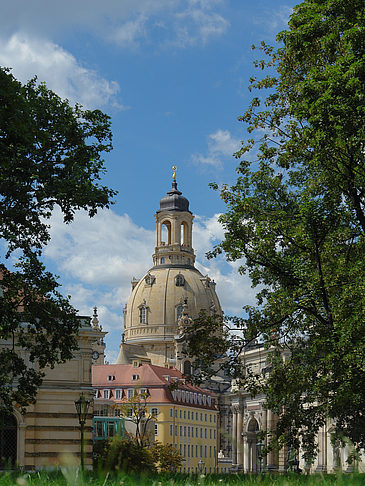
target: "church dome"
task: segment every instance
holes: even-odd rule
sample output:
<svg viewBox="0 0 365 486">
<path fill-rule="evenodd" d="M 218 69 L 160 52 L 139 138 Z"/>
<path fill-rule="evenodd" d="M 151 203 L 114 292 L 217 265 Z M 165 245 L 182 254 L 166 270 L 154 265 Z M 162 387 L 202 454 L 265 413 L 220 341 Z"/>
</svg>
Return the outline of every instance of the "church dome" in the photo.
<svg viewBox="0 0 365 486">
<path fill-rule="evenodd" d="M 160 201 L 160 210 L 156 212 L 163 211 L 184 211 L 189 212 L 189 202 L 182 194 L 177 188 L 177 182 L 173 181 L 171 190 L 167 192 L 167 196 L 164 196 Z"/>
<path fill-rule="evenodd" d="M 124 333 L 125 341 L 131 344 L 137 343 L 141 344 L 157 342 L 170 341 L 178 334 L 178 320 L 181 316 L 184 302 L 186 302 L 189 317 L 193 319 L 198 317 L 200 311 L 204 310 L 209 314 L 222 314 L 214 283 L 208 276 L 203 276 L 195 267 L 172 266 L 170 267 L 153 267 L 138 283 L 133 290 L 128 302 Z"/>
</svg>

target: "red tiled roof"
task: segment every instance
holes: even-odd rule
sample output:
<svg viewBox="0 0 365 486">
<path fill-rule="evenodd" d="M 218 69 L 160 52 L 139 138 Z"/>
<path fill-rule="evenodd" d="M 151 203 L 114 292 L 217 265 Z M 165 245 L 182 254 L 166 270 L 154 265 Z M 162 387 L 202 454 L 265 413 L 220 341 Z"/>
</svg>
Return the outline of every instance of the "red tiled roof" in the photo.
<svg viewBox="0 0 365 486">
<path fill-rule="evenodd" d="M 145 363 L 137 367 L 129 364 L 96 365 L 92 366 L 92 385 L 96 388 L 105 388 L 109 389 L 135 387 L 148 388 L 149 392 L 149 402 L 167 402 L 184 404 L 186 403 L 174 401 L 170 387 L 174 384 L 174 378 L 178 380 L 178 389 L 201 394 L 213 396 L 209 391 L 185 382 L 182 373 L 174 368 L 167 368 Z M 189 406 L 196 406 L 200 408 L 215 408 L 213 404 L 211 406 L 194 404 L 190 403 Z M 138 380 L 133 380 L 132 375 L 138 375 Z M 109 375 L 115 377 L 112 381 L 108 380 Z M 163 377 L 169 376 L 169 381 Z"/>
</svg>

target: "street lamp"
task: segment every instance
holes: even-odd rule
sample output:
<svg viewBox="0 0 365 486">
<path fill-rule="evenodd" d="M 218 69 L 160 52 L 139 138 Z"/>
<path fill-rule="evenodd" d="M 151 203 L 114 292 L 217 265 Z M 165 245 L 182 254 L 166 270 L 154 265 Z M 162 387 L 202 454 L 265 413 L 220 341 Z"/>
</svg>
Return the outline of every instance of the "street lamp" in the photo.
<svg viewBox="0 0 365 486">
<path fill-rule="evenodd" d="M 84 429 L 87 415 L 91 402 L 91 401 L 86 399 L 83 393 L 82 393 L 79 399 L 75 401 L 75 405 L 78 416 L 80 426 L 81 438 L 81 466 L 82 472 L 84 469 Z"/>
<path fill-rule="evenodd" d="M 262 470 L 262 465 L 263 453 L 263 449 L 265 445 L 264 443 L 260 442 L 259 441 L 256 445 L 257 450 L 257 454 L 259 462 L 259 471 L 261 474 Z"/>
<path fill-rule="evenodd" d="M 198 463 L 198 469 L 201 474 L 203 472 L 204 464 L 205 466 L 204 460 L 203 462 L 201 458 Z"/>
</svg>

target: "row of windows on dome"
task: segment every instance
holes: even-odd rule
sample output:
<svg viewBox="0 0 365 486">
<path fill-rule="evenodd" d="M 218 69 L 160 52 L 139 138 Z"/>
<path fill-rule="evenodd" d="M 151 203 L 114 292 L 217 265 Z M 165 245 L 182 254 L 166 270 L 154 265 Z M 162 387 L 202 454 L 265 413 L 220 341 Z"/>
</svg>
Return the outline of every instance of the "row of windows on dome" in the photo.
<svg viewBox="0 0 365 486">
<path fill-rule="evenodd" d="M 144 303 L 139 306 L 139 323 L 142 324 L 148 324 L 148 317 L 149 307 Z M 183 312 L 183 304 L 178 304 L 176 307 L 176 318 L 177 322 L 182 316 Z"/>
<path fill-rule="evenodd" d="M 185 284 L 185 279 L 183 275 L 182 274 L 178 274 L 175 278 L 175 285 L 179 287 L 183 287 Z M 148 286 L 150 286 L 154 284 L 156 280 L 156 277 L 150 273 L 146 275 L 145 280 L 145 284 Z"/>
</svg>

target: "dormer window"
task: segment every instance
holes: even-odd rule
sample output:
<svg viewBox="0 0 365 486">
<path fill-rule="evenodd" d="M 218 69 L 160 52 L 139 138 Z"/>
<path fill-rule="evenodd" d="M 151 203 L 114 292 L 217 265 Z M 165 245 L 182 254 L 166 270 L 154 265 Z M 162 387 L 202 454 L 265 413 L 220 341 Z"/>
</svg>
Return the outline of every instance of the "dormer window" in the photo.
<svg viewBox="0 0 365 486">
<path fill-rule="evenodd" d="M 155 276 L 150 274 L 147 274 L 145 278 L 145 284 L 148 286 L 152 286 L 155 281 Z"/>
<path fill-rule="evenodd" d="M 183 276 L 184 275 L 178 274 L 175 279 L 175 282 L 176 286 L 181 287 L 183 287 L 185 282 L 185 280 Z"/>
<path fill-rule="evenodd" d="M 115 380 L 115 376 L 113 375 L 108 375 L 108 381 L 114 381 Z"/>
<path fill-rule="evenodd" d="M 139 375 L 137 374 L 133 374 L 132 376 L 132 380 L 135 381 L 137 381 L 139 379 Z"/>
</svg>

